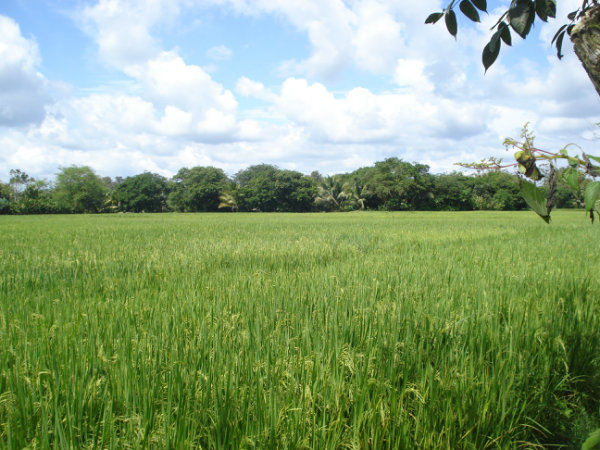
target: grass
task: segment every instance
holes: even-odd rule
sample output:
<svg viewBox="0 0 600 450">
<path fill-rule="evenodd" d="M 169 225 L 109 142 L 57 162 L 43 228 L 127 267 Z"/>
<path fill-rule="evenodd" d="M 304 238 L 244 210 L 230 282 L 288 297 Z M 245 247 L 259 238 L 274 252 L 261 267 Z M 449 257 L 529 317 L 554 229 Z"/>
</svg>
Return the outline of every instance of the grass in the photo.
<svg viewBox="0 0 600 450">
<path fill-rule="evenodd" d="M 591 227 L 582 212 L 557 211 L 549 227 L 531 213 L 194 214 L 0 217 L 0 448 L 259 448 L 395 448 L 454 449 L 578 447 L 588 432 L 597 427 L 600 384 L 600 291 L 597 226 Z"/>
</svg>

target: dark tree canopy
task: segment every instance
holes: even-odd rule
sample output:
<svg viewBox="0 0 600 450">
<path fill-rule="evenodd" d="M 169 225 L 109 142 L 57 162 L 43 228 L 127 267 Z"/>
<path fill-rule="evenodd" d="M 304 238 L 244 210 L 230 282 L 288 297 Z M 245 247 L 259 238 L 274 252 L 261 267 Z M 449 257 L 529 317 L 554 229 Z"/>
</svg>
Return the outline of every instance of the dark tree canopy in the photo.
<svg viewBox="0 0 600 450">
<path fill-rule="evenodd" d="M 78 213 L 95 213 L 103 210 L 108 189 L 99 176 L 89 166 L 70 166 L 72 167 L 61 168 L 57 176 L 56 186 L 54 192 L 54 198 L 59 209 L 65 212 Z"/>
<path fill-rule="evenodd" d="M 227 177 L 221 168 L 210 167 L 204 167 L 182 168 L 173 178 L 172 190 L 168 198 L 169 207 L 176 211 L 184 212 L 217 211 L 220 202 L 219 197 L 227 184 Z"/>
<path fill-rule="evenodd" d="M 314 203 L 316 188 L 312 178 L 304 175 L 300 172 L 289 170 L 281 170 L 276 173 L 275 188 L 275 193 L 278 199 L 278 203 L 277 210 L 282 211 L 291 211 L 304 212 L 312 210 Z"/>
<path fill-rule="evenodd" d="M 115 197 L 118 202 L 118 208 L 123 211 L 138 212 L 161 212 L 166 209 L 167 187 L 166 179 L 160 175 L 147 172 L 127 178 L 115 187 Z"/>
<path fill-rule="evenodd" d="M 242 211 L 262 211 L 266 212 L 281 211 L 290 211 L 303 212 L 312 211 L 317 190 L 314 179 L 299 172 L 290 170 L 281 170 L 274 166 L 266 164 L 252 166 L 237 173 L 234 179 L 238 186 L 239 206 Z"/>
<path fill-rule="evenodd" d="M 409 163 L 394 157 L 376 163 L 373 167 L 364 169 L 359 180 L 364 187 L 366 203 L 369 207 L 387 210 L 408 210 L 427 209 L 431 208 L 433 177 L 428 173 L 429 167 L 426 165 Z"/>
<path fill-rule="evenodd" d="M 20 192 L 15 202 L 12 185 L 0 183 L 0 214 L 26 214 L 88 212 L 157 212 L 174 211 L 191 212 L 214 211 L 243 211 L 286 212 L 376 210 L 429 210 L 522 209 L 525 205 L 518 191 L 518 177 L 504 172 L 495 172 L 474 176 L 467 176 L 457 173 L 446 175 L 430 175 L 428 165 L 406 162 L 394 156 L 348 173 L 324 176 L 315 171 L 309 176 L 293 170 L 283 170 L 268 164 L 255 165 L 241 171 L 230 180 L 221 169 L 210 167 L 183 168 L 169 181 L 159 175 L 148 172 L 125 178 L 101 178 L 88 167 L 70 167 L 61 169 L 54 184 L 29 177 L 26 188 Z M 575 201 L 564 182 L 557 191 L 557 207 L 580 207 L 582 199 Z"/>
<path fill-rule="evenodd" d="M 276 194 L 276 178 L 278 170 L 276 167 L 268 164 L 261 164 L 248 167 L 235 175 L 235 180 L 239 186 L 240 204 L 240 210 L 246 211 L 250 211 L 254 210 L 258 211 L 271 212 L 277 210 L 278 202 Z"/>
</svg>

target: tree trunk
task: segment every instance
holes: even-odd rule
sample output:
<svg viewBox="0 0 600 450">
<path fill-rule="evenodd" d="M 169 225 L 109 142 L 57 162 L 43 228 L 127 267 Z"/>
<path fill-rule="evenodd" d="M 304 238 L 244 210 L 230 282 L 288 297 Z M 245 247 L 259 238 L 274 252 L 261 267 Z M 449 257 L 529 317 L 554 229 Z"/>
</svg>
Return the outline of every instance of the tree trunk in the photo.
<svg viewBox="0 0 600 450">
<path fill-rule="evenodd" d="M 570 37 L 573 43 L 575 52 L 584 67 L 598 94 L 600 97 L 600 6 L 593 6 L 585 15 L 576 26 L 572 29 Z"/>
</svg>

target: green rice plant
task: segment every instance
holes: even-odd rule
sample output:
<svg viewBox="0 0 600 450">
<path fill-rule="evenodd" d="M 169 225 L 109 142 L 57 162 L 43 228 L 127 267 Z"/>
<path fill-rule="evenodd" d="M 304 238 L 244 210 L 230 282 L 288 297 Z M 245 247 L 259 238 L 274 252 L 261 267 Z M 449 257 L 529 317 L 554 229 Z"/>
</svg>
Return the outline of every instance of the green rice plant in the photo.
<svg viewBox="0 0 600 450">
<path fill-rule="evenodd" d="M 287 214 L 193 214 L 0 217 L 0 448 L 352 448 L 537 448 L 558 445 L 578 447 L 598 422 L 600 326 L 598 264 L 594 264 L 596 231 L 574 211 L 556 211 L 551 229 L 528 212 Z"/>
</svg>

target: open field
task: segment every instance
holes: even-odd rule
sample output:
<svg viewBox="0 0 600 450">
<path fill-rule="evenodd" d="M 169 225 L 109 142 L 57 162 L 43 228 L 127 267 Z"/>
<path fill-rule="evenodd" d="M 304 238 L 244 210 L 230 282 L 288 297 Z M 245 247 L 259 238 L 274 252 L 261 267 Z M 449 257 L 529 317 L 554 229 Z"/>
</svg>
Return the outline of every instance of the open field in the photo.
<svg viewBox="0 0 600 450">
<path fill-rule="evenodd" d="M 577 446 L 588 432 L 597 427 L 600 389 L 600 228 L 590 225 L 582 211 L 557 211 L 549 227 L 531 212 L 501 213 L 191 214 L 0 217 L 0 448 L 318 448 L 447 448 L 451 449 L 522 448 L 554 444 Z"/>
</svg>

